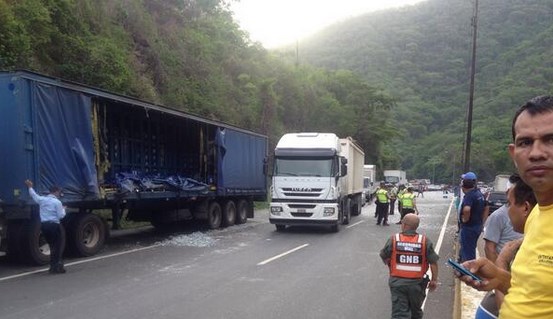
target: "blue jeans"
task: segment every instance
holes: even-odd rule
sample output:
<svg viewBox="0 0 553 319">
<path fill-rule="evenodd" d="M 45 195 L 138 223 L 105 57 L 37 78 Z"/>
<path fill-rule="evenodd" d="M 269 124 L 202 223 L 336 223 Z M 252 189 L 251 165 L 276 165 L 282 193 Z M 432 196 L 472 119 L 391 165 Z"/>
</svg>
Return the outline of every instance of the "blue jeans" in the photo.
<svg viewBox="0 0 553 319">
<path fill-rule="evenodd" d="M 479 237 L 481 233 L 482 227 L 481 225 L 469 225 L 461 224 L 460 235 L 460 261 L 463 262 L 469 260 L 476 259 L 476 252 L 477 242 Z"/>
</svg>

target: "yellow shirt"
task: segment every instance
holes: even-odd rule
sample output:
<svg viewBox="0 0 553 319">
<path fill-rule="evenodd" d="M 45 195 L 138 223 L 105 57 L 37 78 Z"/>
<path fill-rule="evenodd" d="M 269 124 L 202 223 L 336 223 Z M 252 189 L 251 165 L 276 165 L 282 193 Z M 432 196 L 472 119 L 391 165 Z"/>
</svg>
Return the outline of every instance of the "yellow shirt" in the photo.
<svg viewBox="0 0 553 319">
<path fill-rule="evenodd" d="M 500 319 L 553 319 L 553 205 L 540 208 L 537 204 L 530 214 L 525 225 L 525 238 L 511 267 L 511 286 L 500 309 Z"/>
</svg>

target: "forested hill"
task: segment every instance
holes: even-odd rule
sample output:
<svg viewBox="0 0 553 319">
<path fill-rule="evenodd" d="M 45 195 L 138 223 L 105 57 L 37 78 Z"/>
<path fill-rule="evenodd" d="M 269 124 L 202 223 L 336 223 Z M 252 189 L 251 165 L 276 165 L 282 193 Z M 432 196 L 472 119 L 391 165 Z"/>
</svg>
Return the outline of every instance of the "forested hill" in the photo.
<svg viewBox="0 0 553 319">
<path fill-rule="evenodd" d="M 348 69 L 362 75 L 372 85 L 386 89 L 398 102 L 394 112 L 394 125 L 401 133 L 401 138 L 388 146 L 389 152 L 399 152 L 403 169 L 418 177 L 434 175 L 444 183 L 462 172 L 453 172 L 454 165 L 460 170 L 468 98 L 472 34 L 471 20 L 474 8 L 474 0 L 428 0 L 413 6 L 367 14 L 334 25 L 299 44 L 299 61 L 333 69 Z M 533 96 L 553 93 L 553 0 L 479 0 L 474 116 L 471 167 L 482 174 L 483 179 L 490 180 L 496 173 L 513 171 L 506 150 L 506 145 L 511 139 L 511 120 L 515 109 L 525 101 Z"/>
<path fill-rule="evenodd" d="M 471 0 L 428 0 L 415 6 L 363 15 L 328 28 L 313 38 L 301 43 L 298 58 L 295 47 L 287 51 L 268 51 L 250 40 L 233 19 L 226 0 L 0 0 L 0 70 L 28 69 L 158 103 L 267 134 L 273 146 L 283 133 L 297 131 L 324 131 L 354 137 L 365 150 L 367 163 L 377 164 L 380 169 L 406 169 L 412 178 L 434 178 L 440 182 L 448 182 L 460 174 L 460 163 L 468 90 L 472 5 Z M 553 61 L 553 0 L 481 0 L 474 118 L 472 168 L 486 180 L 497 173 L 513 170 L 504 150 L 509 140 L 510 120 L 515 107 L 534 95 L 552 93 Z"/>
<path fill-rule="evenodd" d="M 303 131 L 336 132 L 340 137 L 353 136 L 367 151 L 367 162 L 383 164 L 395 160 L 381 155 L 381 145 L 391 136 L 392 128 L 385 122 L 374 123 L 370 120 L 376 117 L 387 118 L 395 103 L 388 95 L 370 86 L 359 76 L 348 70 L 328 71 L 284 61 L 250 40 L 233 19 L 226 0 L 0 0 L 0 70 L 27 69 L 125 94 L 267 134 L 272 148 L 283 133 Z"/>
</svg>

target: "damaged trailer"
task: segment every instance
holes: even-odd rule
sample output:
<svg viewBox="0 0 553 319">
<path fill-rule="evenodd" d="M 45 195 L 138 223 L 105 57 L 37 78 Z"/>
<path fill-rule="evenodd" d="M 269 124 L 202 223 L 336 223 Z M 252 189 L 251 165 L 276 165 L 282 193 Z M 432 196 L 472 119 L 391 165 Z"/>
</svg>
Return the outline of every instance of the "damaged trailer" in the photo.
<svg viewBox="0 0 553 319">
<path fill-rule="evenodd" d="M 109 235 L 108 221 L 100 217 L 99 211 L 111 211 L 111 227 L 117 229 L 124 211 L 126 219 L 134 221 L 149 221 L 156 227 L 167 227 L 178 221 L 196 219 L 205 220 L 212 229 L 246 222 L 248 217 L 253 217 L 253 201 L 266 201 L 267 193 L 266 163 L 267 155 L 267 137 L 257 133 L 176 110 L 90 87 L 26 71 L 0 72 L 0 150 L 0 254 L 8 254 L 34 264 L 46 264 L 49 259 L 49 248 L 41 234 L 38 207 L 31 199 L 24 183 L 25 179 L 33 179 L 37 193 L 45 193 L 53 184 L 63 189 L 62 203 L 67 207 L 67 215 L 63 220 L 66 248 L 76 255 L 91 256 L 100 251 Z"/>
</svg>

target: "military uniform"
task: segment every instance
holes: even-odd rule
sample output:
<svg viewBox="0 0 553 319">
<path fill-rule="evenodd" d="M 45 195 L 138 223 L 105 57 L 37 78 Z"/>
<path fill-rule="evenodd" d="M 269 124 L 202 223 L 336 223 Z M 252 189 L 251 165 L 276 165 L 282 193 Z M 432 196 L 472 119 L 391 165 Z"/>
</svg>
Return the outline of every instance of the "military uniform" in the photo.
<svg viewBox="0 0 553 319">
<path fill-rule="evenodd" d="M 415 230 L 407 230 L 403 232 L 396 234 L 389 238 L 385 246 L 380 252 L 380 257 L 384 260 L 390 260 L 389 265 L 390 273 L 389 284 L 391 293 L 392 305 L 392 319 L 400 318 L 419 319 L 423 317 L 422 304 L 426 296 L 426 290 L 429 280 L 425 275 L 430 263 L 431 264 L 437 263 L 439 257 L 434 250 L 432 242 L 425 236 L 417 233 Z"/>
</svg>

